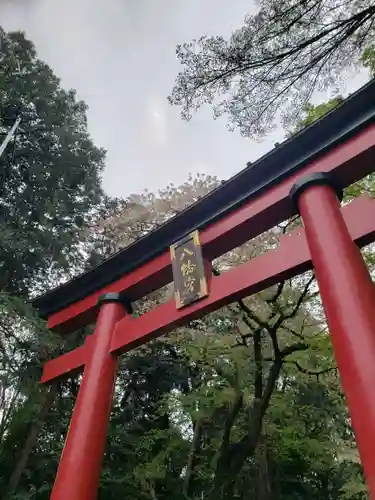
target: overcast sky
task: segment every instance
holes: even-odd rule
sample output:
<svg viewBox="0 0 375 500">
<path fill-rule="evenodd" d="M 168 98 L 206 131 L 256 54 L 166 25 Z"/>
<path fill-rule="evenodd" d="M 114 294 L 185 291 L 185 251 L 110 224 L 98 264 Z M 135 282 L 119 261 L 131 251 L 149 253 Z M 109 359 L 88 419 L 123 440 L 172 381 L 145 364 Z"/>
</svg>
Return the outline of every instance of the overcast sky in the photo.
<svg viewBox="0 0 375 500">
<path fill-rule="evenodd" d="M 275 132 L 260 143 L 242 138 L 238 132 L 230 133 L 225 127 L 225 120 L 213 121 L 210 108 L 200 112 L 188 123 L 181 121 L 178 108 L 170 107 L 166 100 L 179 68 L 175 55 L 175 45 L 205 34 L 229 35 L 242 21 L 251 8 L 253 2 L 246 0 L 0 0 L 0 24 L 7 30 L 23 30 L 36 46 L 39 56 L 53 68 L 65 88 L 75 88 L 80 96 L 89 106 L 89 129 L 96 144 L 108 150 L 107 165 L 104 175 L 104 187 L 109 194 L 119 196 L 161 188 L 171 182 L 177 184 L 184 181 L 190 173 L 203 172 L 227 179 L 245 166 L 246 162 L 255 160 L 283 139 L 283 130 Z M 357 76 L 347 83 L 347 91 L 352 91 L 363 83 L 363 76 Z"/>
</svg>

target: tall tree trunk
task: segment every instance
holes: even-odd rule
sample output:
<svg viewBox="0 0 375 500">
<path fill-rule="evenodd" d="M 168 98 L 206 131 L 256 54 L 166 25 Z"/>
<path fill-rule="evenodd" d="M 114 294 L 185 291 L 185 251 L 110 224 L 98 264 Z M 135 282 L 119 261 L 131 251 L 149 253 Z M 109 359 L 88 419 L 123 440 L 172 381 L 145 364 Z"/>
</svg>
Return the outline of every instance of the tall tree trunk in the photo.
<svg viewBox="0 0 375 500">
<path fill-rule="evenodd" d="M 238 443 L 230 444 L 228 443 L 223 453 L 220 454 L 215 473 L 214 485 L 208 497 L 208 500 L 230 500 L 234 490 L 236 480 L 247 458 L 254 455 L 260 439 L 262 430 L 263 419 L 269 406 L 270 400 L 273 392 L 283 364 L 282 357 L 274 362 L 270 370 L 261 399 L 255 400 L 249 411 L 248 433 Z M 284 351 L 288 353 L 291 348 L 286 348 Z"/>
<path fill-rule="evenodd" d="M 262 437 L 260 437 L 256 451 L 256 459 L 258 471 L 257 486 L 257 500 L 271 500 L 271 485 L 268 461 L 267 445 Z"/>
<path fill-rule="evenodd" d="M 215 477 L 215 481 L 214 488 L 210 492 L 208 496 L 208 500 L 232 500 L 235 485 L 237 476 L 237 473 L 232 472 L 228 469 L 225 474 L 223 471 L 222 475 Z"/>
<path fill-rule="evenodd" d="M 10 494 L 16 490 L 18 486 L 23 473 L 27 465 L 31 453 L 36 443 L 37 437 L 44 423 L 50 409 L 52 405 L 58 389 L 58 384 L 56 383 L 50 387 L 49 391 L 45 395 L 43 404 L 37 420 L 32 423 L 26 440 L 25 441 L 18 460 L 8 482 L 8 493 Z"/>
</svg>

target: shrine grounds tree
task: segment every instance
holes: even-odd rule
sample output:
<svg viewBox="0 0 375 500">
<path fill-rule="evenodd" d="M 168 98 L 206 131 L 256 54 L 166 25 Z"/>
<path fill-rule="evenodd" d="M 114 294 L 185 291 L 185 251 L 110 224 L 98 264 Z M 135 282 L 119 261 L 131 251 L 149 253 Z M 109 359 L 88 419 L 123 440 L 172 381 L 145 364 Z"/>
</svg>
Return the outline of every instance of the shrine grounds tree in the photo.
<svg viewBox="0 0 375 500">
<path fill-rule="evenodd" d="M 180 106 L 183 119 L 190 119 L 194 111 L 205 103 L 213 106 L 215 116 L 227 115 L 230 128 L 238 128 L 244 136 L 258 137 L 264 135 L 280 117 L 285 126 L 296 123 L 315 91 L 323 90 L 338 85 L 348 69 L 356 68 L 362 63 L 374 71 L 375 6 L 371 0 L 348 1 L 340 0 L 258 0 L 256 14 L 249 14 L 242 25 L 227 39 L 221 36 L 203 36 L 199 39 L 177 46 L 177 57 L 183 67 L 177 78 L 169 100 L 171 104 Z"/>
<path fill-rule="evenodd" d="M 15 137 L 0 158 L 0 427 L 1 457 L 5 451 L 4 440 L 18 434 L 17 444 L 11 447 L 3 470 L 11 484 L 16 486 L 25 466 L 43 419 L 53 400 L 40 391 L 37 383 L 41 372 L 41 363 L 62 346 L 50 336 L 44 323 L 36 319 L 25 302 L 25 295 L 44 289 L 60 278 L 83 268 L 86 260 L 86 252 L 82 252 L 83 245 L 87 248 L 86 233 L 95 218 L 116 204 L 116 200 L 108 200 L 101 189 L 101 174 L 104 166 L 105 152 L 93 144 L 87 129 L 86 105 L 77 99 L 75 91 L 65 91 L 51 68 L 38 58 L 33 44 L 20 32 L 7 33 L 0 28 L 0 143 L 18 116 L 22 120 Z"/>
<path fill-rule="evenodd" d="M 226 308 L 122 357 L 119 368 L 99 498 L 109 500 L 128 496 L 137 500 L 247 499 L 250 495 L 259 500 L 278 498 L 284 500 L 325 498 L 329 500 L 364 499 L 361 473 L 327 335 L 319 314 L 310 314 L 311 307 L 319 311 L 311 275 L 289 282 Z M 21 389 L 21 396 L 12 407 L 0 445 L 0 494 L 2 498 L 48 500 L 69 420 L 79 387 L 79 378 L 74 378 L 53 387 L 55 401 L 43 400 L 35 390 L 41 364 L 30 348 L 38 341 L 47 358 L 64 348 L 36 323 L 24 313 L 28 323 L 29 338 L 20 337 L 18 323 L 12 328 L 11 317 L 0 333 L 10 330 L 5 345 L 16 350 L 20 363 L 7 365 L 12 376 L 12 387 Z M 202 177 L 191 179 L 179 188 L 170 187 L 159 194 L 147 194 L 129 198 L 122 214 L 114 214 L 114 223 L 95 229 L 98 244 L 103 242 L 102 253 L 97 245 L 95 258 L 103 258 L 108 250 L 108 238 L 112 235 L 114 245 L 121 247 L 156 226 L 217 185 L 219 180 Z M 275 237 L 294 226 L 290 224 L 251 242 L 214 263 L 217 273 L 274 245 Z M 136 315 L 171 297 L 169 287 L 134 304 Z M 26 464 L 21 462 L 25 444 L 34 429 L 42 429 Z M 71 345 L 82 341 L 83 332 L 78 332 L 78 338 L 70 339 Z M 18 475 L 16 491 L 8 484 Z M 263 405 L 260 409 L 256 403 L 261 390 Z"/>
<path fill-rule="evenodd" d="M 0 140 L 8 132 L 17 117 L 21 117 L 21 124 L 14 140 L 0 159 L 0 290 L 19 294 L 27 291 L 32 285 L 34 290 L 48 272 L 51 280 L 51 271 L 64 268 L 65 273 L 83 261 L 78 245 L 81 229 L 87 225 L 96 209 L 104 199 L 100 178 L 104 164 L 105 152 L 93 144 L 87 129 L 86 105 L 78 100 L 74 91 L 65 91 L 50 67 L 38 58 L 33 44 L 21 32 L 7 33 L 0 29 Z"/>
</svg>

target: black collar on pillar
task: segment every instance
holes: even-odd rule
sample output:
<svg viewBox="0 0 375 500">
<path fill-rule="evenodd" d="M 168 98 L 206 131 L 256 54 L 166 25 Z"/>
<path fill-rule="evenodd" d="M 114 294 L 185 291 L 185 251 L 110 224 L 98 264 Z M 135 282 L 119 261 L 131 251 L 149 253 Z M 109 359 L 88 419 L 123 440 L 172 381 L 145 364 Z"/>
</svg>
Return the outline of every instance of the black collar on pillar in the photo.
<svg viewBox="0 0 375 500">
<path fill-rule="evenodd" d="M 117 292 L 109 292 L 99 296 L 97 303 L 98 307 L 99 307 L 105 303 L 116 302 L 120 303 L 124 306 L 127 313 L 132 314 L 133 312 L 132 304 L 131 303 L 124 295 Z"/>
<path fill-rule="evenodd" d="M 337 182 L 331 174 L 326 172 L 316 172 L 300 178 L 292 187 L 289 195 L 292 202 L 295 208 L 297 213 L 299 213 L 298 202 L 300 195 L 307 189 L 312 186 L 321 185 L 328 185 L 333 189 L 341 203 L 343 196 L 343 191 L 340 187 Z"/>
</svg>

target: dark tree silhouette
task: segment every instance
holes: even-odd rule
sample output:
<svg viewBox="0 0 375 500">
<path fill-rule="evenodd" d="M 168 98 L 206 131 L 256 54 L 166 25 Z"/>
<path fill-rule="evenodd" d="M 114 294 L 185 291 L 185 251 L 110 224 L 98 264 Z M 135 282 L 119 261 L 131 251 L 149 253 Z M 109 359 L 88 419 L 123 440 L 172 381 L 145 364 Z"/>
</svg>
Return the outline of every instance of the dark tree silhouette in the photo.
<svg viewBox="0 0 375 500">
<path fill-rule="evenodd" d="M 0 291 L 23 293 L 36 281 L 55 268 L 70 269 L 77 261 L 82 259 L 79 249 L 80 232 L 88 222 L 93 211 L 105 198 L 101 186 L 101 176 L 106 152 L 94 145 L 87 130 L 86 104 L 77 99 L 75 91 L 65 91 L 50 67 L 38 58 L 33 44 L 21 32 L 7 33 L 0 29 L 0 143 L 13 124 L 17 116 L 21 116 L 21 123 L 16 135 L 0 159 Z"/>
</svg>

